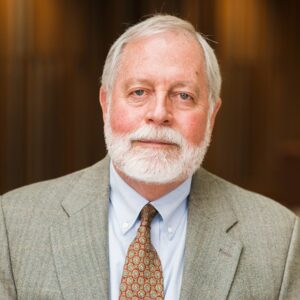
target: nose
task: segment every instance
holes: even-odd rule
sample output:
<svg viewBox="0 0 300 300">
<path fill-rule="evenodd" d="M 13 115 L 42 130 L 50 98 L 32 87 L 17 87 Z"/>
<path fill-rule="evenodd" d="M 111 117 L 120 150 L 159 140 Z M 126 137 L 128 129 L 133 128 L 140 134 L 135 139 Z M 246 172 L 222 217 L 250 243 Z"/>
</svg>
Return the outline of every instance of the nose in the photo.
<svg viewBox="0 0 300 300">
<path fill-rule="evenodd" d="M 149 108 L 146 115 L 146 119 L 147 123 L 151 123 L 155 125 L 162 125 L 167 126 L 171 124 L 172 122 L 173 116 L 171 104 L 166 94 L 162 94 L 160 95 L 156 95 L 156 96 L 152 103 L 150 103 Z"/>
</svg>

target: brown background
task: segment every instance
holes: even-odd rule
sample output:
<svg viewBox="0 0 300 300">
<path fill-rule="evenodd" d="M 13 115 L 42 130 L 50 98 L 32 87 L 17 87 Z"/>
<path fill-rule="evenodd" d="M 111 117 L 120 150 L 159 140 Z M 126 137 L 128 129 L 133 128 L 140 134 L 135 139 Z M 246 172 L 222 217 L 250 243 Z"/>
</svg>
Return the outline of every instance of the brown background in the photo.
<svg viewBox="0 0 300 300">
<path fill-rule="evenodd" d="M 33 182 L 59 176 L 90 165 L 105 155 L 100 108 L 98 104 L 98 80 L 108 48 L 127 26 L 154 12 L 172 13 L 189 20 L 211 40 L 219 58 L 224 81 L 222 94 L 223 106 L 216 125 L 213 142 L 205 163 L 206 167 L 217 174 L 242 186 L 269 196 L 294 209 L 300 205 L 299 187 L 300 153 L 300 104 L 299 89 L 300 51 L 299 30 L 299 0 L 208 0 L 204 1 L 188 0 L 167 1 L 141 0 L 106 0 L 0 0 L 0 183 L 0 193 Z"/>
</svg>

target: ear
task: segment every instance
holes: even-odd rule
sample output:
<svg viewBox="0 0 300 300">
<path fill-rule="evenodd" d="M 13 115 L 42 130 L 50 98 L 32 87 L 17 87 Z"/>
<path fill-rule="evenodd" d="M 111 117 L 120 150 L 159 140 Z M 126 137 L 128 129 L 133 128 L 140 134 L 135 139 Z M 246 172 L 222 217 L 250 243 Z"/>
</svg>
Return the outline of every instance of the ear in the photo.
<svg viewBox="0 0 300 300">
<path fill-rule="evenodd" d="M 102 114 L 104 123 L 106 120 L 107 112 L 108 108 L 107 97 L 107 92 L 104 88 L 102 85 L 99 91 L 99 102 L 102 109 Z"/>
<path fill-rule="evenodd" d="M 215 104 L 214 105 L 213 110 L 210 117 L 210 123 L 211 131 L 213 130 L 215 122 L 216 116 L 221 106 L 222 102 L 221 98 L 218 98 Z"/>
</svg>

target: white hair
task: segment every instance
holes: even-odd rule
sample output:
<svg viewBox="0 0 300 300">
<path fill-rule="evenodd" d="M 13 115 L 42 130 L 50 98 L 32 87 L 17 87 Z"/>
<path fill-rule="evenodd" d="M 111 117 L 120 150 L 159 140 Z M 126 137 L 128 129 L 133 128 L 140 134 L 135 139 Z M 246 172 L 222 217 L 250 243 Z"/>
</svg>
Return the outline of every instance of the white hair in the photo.
<svg viewBox="0 0 300 300">
<path fill-rule="evenodd" d="M 196 39 L 199 43 L 203 51 L 209 94 L 209 98 L 213 105 L 220 96 L 221 84 L 221 76 L 218 62 L 213 49 L 210 46 L 204 37 L 196 31 L 192 24 L 175 16 L 167 15 L 155 15 L 129 28 L 114 42 L 109 51 L 104 66 L 101 81 L 102 85 L 110 96 L 114 83 L 117 74 L 121 56 L 124 48 L 131 40 L 170 31 L 181 31 L 186 32 Z"/>
</svg>

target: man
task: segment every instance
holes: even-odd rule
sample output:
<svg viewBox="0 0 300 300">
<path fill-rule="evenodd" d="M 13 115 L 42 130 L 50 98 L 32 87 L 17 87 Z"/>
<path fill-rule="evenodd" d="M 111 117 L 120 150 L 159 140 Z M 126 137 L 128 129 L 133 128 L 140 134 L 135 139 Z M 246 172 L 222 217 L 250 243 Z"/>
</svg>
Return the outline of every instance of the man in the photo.
<svg viewBox="0 0 300 300">
<path fill-rule="evenodd" d="M 7 299 L 240 299 L 300 299 L 300 241 L 299 220 L 294 214 L 273 201 L 235 186 L 209 173 L 200 167 L 208 146 L 216 115 L 221 105 L 220 94 L 221 79 L 218 64 L 213 51 L 200 34 L 196 33 L 192 25 L 176 17 L 159 15 L 150 18 L 128 29 L 111 47 L 103 71 L 100 98 L 104 121 L 108 157 L 91 167 L 64 177 L 18 189 L 1 197 L 2 213 L 0 220 L 0 299 Z"/>
</svg>

